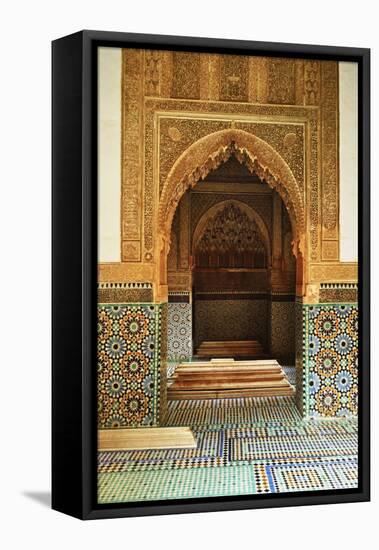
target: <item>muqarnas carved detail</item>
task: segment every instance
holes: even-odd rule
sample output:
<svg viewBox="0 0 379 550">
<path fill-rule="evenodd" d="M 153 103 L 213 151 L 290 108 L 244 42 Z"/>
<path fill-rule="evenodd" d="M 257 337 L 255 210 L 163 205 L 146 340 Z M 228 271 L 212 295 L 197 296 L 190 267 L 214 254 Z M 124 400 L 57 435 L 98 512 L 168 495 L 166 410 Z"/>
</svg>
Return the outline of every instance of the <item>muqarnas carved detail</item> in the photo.
<svg viewBox="0 0 379 550">
<path fill-rule="evenodd" d="M 195 256 L 196 267 L 203 267 L 240 268 L 265 268 L 267 263 L 266 252 L 264 243 L 260 235 L 256 222 L 248 217 L 246 213 L 241 211 L 235 203 L 231 203 L 226 206 L 212 218 L 208 222 L 196 247 Z"/>
<path fill-rule="evenodd" d="M 245 195 L 231 194 L 226 195 L 222 193 L 218 193 L 214 192 L 210 193 L 195 193 L 197 192 L 191 194 L 191 213 L 190 211 L 191 238 L 201 217 L 211 208 L 218 203 L 224 202 L 226 200 L 232 200 L 241 202 L 249 206 L 256 211 L 267 227 L 271 227 L 272 221 L 272 199 L 270 195 L 263 195 L 246 193 Z"/>
<path fill-rule="evenodd" d="M 145 95 L 150 96 L 154 96 L 159 95 L 160 74 L 161 70 L 161 52 L 158 50 L 145 50 Z"/>
<path fill-rule="evenodd" d="M 304 101 L 306 105 L 318 105 L 320 101 L 320 62 L 313 60 L 308 60 L 304 62 Z"/>
</svg>

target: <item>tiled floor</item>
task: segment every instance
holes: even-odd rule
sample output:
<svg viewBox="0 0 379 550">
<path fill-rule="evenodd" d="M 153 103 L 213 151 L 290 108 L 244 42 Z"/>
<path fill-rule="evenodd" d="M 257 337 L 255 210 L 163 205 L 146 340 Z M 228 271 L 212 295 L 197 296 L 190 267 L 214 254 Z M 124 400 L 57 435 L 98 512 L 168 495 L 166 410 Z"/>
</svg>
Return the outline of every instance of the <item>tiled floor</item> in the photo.
<svg viewBox="0 0 379 550">
<path fill-rule="evenodd" d="M 191 425 L 198 443 L 196 450 L 137 451 L 131 452 L 99 452 L 98 496 L 101 503 L 251 494 L 291 492 L 295 491 L 352 488 L 357 486 L 357 421 L 353 419 L 302 421 L 291 397 L 273 398 L 233 399 L 198 401 L 175 401 L 169 403 L 168 425 Z"/>
</svg>

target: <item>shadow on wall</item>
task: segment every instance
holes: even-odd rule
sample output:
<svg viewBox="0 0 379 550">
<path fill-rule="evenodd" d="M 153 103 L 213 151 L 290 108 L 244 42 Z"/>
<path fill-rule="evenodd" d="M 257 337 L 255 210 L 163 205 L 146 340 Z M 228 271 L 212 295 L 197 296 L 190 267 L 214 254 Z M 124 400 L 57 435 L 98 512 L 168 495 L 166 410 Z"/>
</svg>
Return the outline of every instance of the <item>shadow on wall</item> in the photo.
<svg viewBox="0 0 379 550">
<path fill-rule="evenodd" d="M 51 508 L 51 492 L 47 491 L 24 491 L 23 490 L 22 495 L 34 501 L 43 506 Z"/>
</svg>

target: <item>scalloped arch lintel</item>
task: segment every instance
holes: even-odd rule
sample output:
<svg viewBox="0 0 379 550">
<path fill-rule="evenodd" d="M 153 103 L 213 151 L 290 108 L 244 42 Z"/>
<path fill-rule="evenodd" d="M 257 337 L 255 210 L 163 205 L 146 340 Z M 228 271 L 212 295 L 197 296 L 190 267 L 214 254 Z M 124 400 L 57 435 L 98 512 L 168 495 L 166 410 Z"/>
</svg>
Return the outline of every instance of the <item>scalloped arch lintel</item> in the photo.
<svg viewBox="0 0 379 550">
<path fill-rule="evenodd" d="M 247 168 L 279 193 L 289 213 L 293 232 L 294 240 L 299 242 L 305 231 L 305 225 L 304 206 L 298 184 L 291 170 L 285 161 L 268 143 L 254 135 L 239 129 L 227 129 L 210 134 L 198 140 L 189 147 L 179 156 L 169 173 L 163 188 L 159 205 L 158 220 L 160 231 L 169 238 L 173 217 L 179 201 L 187 189 L 195 186 L 199 181 L 204 179 L 211 171 L 216 169 L 234 155 L 241 164 L 245 164 Z"/>
</svg>

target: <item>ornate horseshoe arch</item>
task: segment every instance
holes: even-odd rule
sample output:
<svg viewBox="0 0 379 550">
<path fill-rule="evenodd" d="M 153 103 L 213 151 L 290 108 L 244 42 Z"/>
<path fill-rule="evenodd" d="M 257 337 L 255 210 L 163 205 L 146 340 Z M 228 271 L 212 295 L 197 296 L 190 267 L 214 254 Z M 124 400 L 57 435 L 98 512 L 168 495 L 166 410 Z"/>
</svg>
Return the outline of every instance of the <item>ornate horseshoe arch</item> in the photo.
<svg viewBox="0 0 379 550">
<path fill-rule="evenodd" d="M 170 242 L 171 225 L 178 203 L 186 190 L 193 187 L 207 176 L 211 171 L 216 169 L 233 155 L 253 173 L 272 188 L 276 190 L 282 199 L 289 214 L 294 241 L 293 247 L 296 257 L 300 251 L 300 256 L 304 257 L 305 220 L 303 200 L 296 180 L 289 166 L 279 154 L 268 143 L 254 135 L 239 129 L 227 129 L 210 134 L 200 139 L 194 143 L 179 156 L 169 173 L 163 188 L 159 204 L 158 217 L 159 261 L 160 286 L 167 286 L 167 272 L 166 265 Z"/>
</svg>

